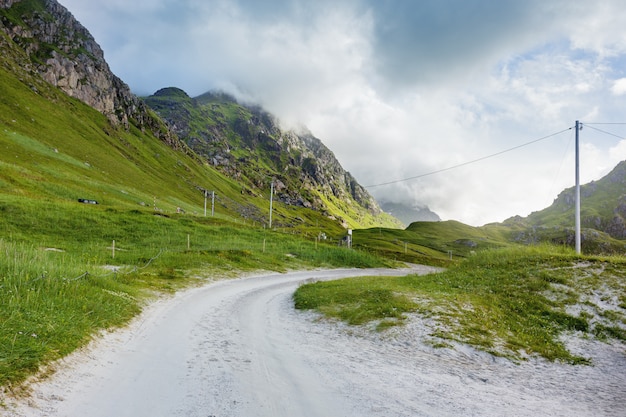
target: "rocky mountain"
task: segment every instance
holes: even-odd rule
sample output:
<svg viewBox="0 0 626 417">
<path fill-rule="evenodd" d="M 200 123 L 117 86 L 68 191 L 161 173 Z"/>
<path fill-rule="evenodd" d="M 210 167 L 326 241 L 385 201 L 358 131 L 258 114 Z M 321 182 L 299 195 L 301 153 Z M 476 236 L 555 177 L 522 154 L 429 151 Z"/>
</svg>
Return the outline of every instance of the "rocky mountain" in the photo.
<svg viewBox="0 0 626 417">
<path fill-rule="evenodd" d="M 278 199 L 287 205 L 312 209 L 348 227 L 388 225 L 399 225 L 398 221 L 381 210 L 376 202 L 339 163 L 330 150 L 309 132 L 283 131 L 273 116 L 256 106 L 243 106 L 224 94 L 207 94 L 193 99 L 179 89 L 164 89 L 146 100 L 159 112 L 160 116 L 150 109 L 144 100 L 135 96 L 124 82 L 112 73 L 99 46 L 89 32 L 73 16 L 69 11 L 55 0 L 0 0 L 0 49 L 5 57 L 0 62 L 10 72 L 15 74 L 37 94 L 44 96 L 51 86 L 99 111 L 109 120 L 109 127 L 103 129 L 109 136 L 118 136 L 117 128 L 138 136 L 148 133 L 159 139 L 171 148 L 195 159 L 200 166 L 218 170 L 240 183 L 242 196 L 258 197 L 267 195 L 272 182 Z M 55 101 L 55 94 L 49 94 L 47 99 Z"/>
<path fill-rule="evenodd" d="M 285 204 L 306 207 L 325 212 L 331 216 L 338 212 L 367 210 L 373 216 L 382 215 L 382 210 L 374 199 L 356 180 L 350 173 L 344 170 L 332 152 L 317 138 L 305 129 L 299 131 L 282 129 L 275 117 L 257 106 L 238 103 L 233 97 L 223 93 L 211 92 L 192 98 L 182 90 L 172 87 L 159 90 L 154 95 L 145 98 L 146 103 L 158 113 L 185 143 L 210 164 L 243 184 L 249 192 L 259 192 L 253 190 L 268 190 L 273 182 L 277 198 Z"/>
<path fill-rule="evenodd" d="M 125 83 L 111 72 L 101 49 L 87 29 L 82 26 L 67 9 L 55 0 L 0 0 L 0 29 L 7 36 L 0 39 L 5 48 L 13 47 L 10 43 L 16 44 L 25 55 L 21 62 L 24 70 L 37 73 L 46 81 L 59 88 L 67 94 L 80 100 L 104 114 L 115 125 L 121 125 L 128 130 L 132 125 L 140 129 L 147 129 L 173 147 L 183 148 L 181 142 L 166 129 L 158 118 L 151 115 L 144 103 L 133 94 Z"/>
</svg>

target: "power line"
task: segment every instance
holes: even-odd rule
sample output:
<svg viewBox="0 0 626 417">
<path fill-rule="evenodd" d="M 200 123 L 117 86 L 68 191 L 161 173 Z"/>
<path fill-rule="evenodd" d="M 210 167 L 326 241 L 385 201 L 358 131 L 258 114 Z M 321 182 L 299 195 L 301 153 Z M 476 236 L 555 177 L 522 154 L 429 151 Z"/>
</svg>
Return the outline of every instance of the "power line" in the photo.
<svg viewBox="0 0 626 417">
<path fill-rule="evenodd" d="M 589 125 L 588 123 L 584 123 L 584 126 L 588 126 L 587 127 L 600 132 L 623 140 L 626 137 L 622 136 L 619 136 L 610 132 L 605 131 Z M 612 123 L 615 124 L 623 124 L 621 123 Z M 625 124 L 626 124 L 626 123 L 622 123 Z"/>
<path fill-rule="evenodd" d="M 410 177 L 377 184 L 375 184 L 364 186 L 364 188 L 371 188 L 403 182 L 428 176 L 458 168 L 478 162 L 516 150 L 521 148 L 547 139 L 573 129 L 574 128 L 570 127 L 563 130 L 528 142 L 502 151 L 469 161 L 449 167 Z"/>
<path fill-rule="evenodd" d="M 593 123 L 585 122 L 584 125 L 626 125 L 626 122 L 604 122 L 606 123 L 597 122 Z"/>
</svg>

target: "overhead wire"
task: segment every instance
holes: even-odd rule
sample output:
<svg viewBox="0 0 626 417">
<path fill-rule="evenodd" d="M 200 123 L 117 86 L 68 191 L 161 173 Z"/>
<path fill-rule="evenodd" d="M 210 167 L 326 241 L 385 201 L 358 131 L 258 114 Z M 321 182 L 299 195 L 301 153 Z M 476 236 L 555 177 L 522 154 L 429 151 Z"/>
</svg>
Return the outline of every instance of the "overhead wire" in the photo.
<svg viewBox="0 0 626 417">
<path fill-rule="evenodd" d="M 570 127 L 560 131 L 525 143 L 505 150 L 469 161 L 445 168 L 410 177 L 386 182 L 364 186 L 364 188 L 371 188 L 393 184 L 412 180 L 432 175 L 451 170 L 472 164 L 510 152 L 553 137 L 573 129 L 575 127 Z"/>
<path fill-rule="evenodd" d="M 589 128 L 600 132 L 606 134 L 623 140 L 625 138 L 624 136 L 620 136 L 610 132 L 591 126 L 587 123 L 586 123 L 583 125 Z M 612 123 L 615 124 L 622 124 L 620 123 Z"/>
</svg>

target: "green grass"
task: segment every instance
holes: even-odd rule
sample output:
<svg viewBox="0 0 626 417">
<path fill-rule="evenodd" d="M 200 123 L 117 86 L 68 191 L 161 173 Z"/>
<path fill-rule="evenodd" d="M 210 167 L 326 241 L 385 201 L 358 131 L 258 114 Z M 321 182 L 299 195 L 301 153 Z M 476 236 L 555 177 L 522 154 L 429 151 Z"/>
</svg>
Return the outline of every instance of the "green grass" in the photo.
<svg viewBox="0 0 626 417">
<path fill-rule="evenodd" d="M 57 206 L 50 204 L 17 206 L 6 201 L 1 201 L 3 235 L 0 239 L 0 374 L 0 385 L 17 384 L 44 364 L 63 356 L 85 343 L 100 330 L 122 325 L 139 312 L 148 298 L 160 293 L 174 291 L 207 278 L 231 277 L 246 271 L 263 270 L 285 271 L 289 269 L 338 266 L 369 267 L 386 265 L 385 261 L 366 253 L 320 243 L 298 236 L 197 216 L 184 215 L 165 217 L 146 210 L 123 210 L 78 204 Z"/>
<path fill-rule="evenodd" d="M 415 310 L 418 306 L 405 295 L 394 293 L 393 289 L 386 280 L 375 277 L 365 277 L 354 280 L 338 280 L 305 285 L 299 288 L 294 295 L 295 306 L 299 309 L 316 309 L 328 316 L 343 320 L 352 325 L 358 325 L 380 319 L 391 319 L 388 323 L 392 321 L 400 321 L 404 319 L 404 314 Z"/>
<path fill-rule="evenodd" d="M 90 265 L 66 253 L 47 251 L 28 245 L 19 245 L 0 240 L 0 298 L 2 302 L 0 309 L 0 385 L 18 381 L 37 371 L 42 364 L 65 355 L 82 345 L 91 337 L 96 329 L 108 328 L 120 325 L 128 320 L 140 310 L 136 286 L 122 278 L 106 276 L 103 270 L 94 265 Z"/>
<path fill-rule="evenodd" d="M 294 296 L 295 306 L 301 309 L 315 309 L 330 317 L 338 318 L 352 324 L 381 320 L 387 326 L 391 317 L 394 324 L 400 323 L 410 311 L 436 319 L 438 325 L 432 334 L 433 340 L 450 340 L 470 344 L 495 354 L 521 359 L 529 355 L 572 363 L 586 363 L 587 359 L 570 354 L 558 337 L 564 332 L 580 332 L 606 339 L 615 338 L 624 340 L 626 311 L 620 303 L 626 292 L 626 284 L 623 279 L 626 268 L 626 260 L 622 258 L 579 257 L 568 250 L 547 246 L 513 248 L 480 252 L 444 272 L 425 276 L 388 277 L 382 278 L 372 277 L 308 284 L 299 288 Z M 617 293 L 617 300 L 611 309 L 594 302 L 592 296 L 599 286 L 606 288 L 607 300 Z M 583 302 L 588 306 L 586 313 L 570 314 L 567 308 Z"/>
<path fill-rule="evenodd" d="M 445 221 L 441 222 L 415 222 L 404 230 L 379 227 L 355 230 L 353 240 L 353 247 L 379 254 L 388 258 L 408 262 L 440 266 L 450 266 L 478 251 L 487 249 L 508 247 L 512 245 L 499 230 L 485 227 L 479 228 L 470 226 L 454 221 Z"/>
<path fill-rule="evenodd" d="M 105 206 L 116 208 L 124 207 L 130 210 L 156 206 L 166 213 L 174 213 L 179 206 L 189 213 L 202 214 L 204 200 L 202 190 L 216 191 L 216 216 L 229 220 L 244 221 L 258 225 L 267 224 L 269 190 L 250 189 L 231 179 L 189 154 L 174 150 L 150 134 L 132 126 L 127 130 L 112 127 L 103 115 L 25 72 L 18 80 L 8 60 L 0 65 L 0 196 L 45 200 L 54 203 L 74 203 L 79 198 L 95 199 Z M 277 227 L 309 233 L 311 224 L 319 225 L 315 234 L 322 230 L 334 238 L 345 232 L 340 224 L 319 212 L 301 208 L 295 210 L 274 200 L 274 222 Z"/>
</svg>

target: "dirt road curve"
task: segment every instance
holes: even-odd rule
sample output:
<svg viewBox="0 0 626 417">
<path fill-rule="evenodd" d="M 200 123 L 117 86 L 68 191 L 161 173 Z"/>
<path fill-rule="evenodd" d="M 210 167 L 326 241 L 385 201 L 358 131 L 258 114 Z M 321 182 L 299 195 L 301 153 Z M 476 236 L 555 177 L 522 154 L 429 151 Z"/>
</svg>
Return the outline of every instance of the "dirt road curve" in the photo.
<svg viewBox="0 0 626 417">
<path fill-rule="evenodd" d="M 34 385 L 31 399 L 8 403 L 9 408 L 0 411 L 12 417 L 57 416 L 123 417 L 128 416 L 242 417 L 447 416 L 626 416 L 626 354 L 623 347 L 584 342 L 578 347 L 594 357 L 595 366 L 571 366 L 535 361 L 517 364 L 460 346 L 455 349 L 435 349 L 421 342 L 426 324 L 416 319 L 404 328 L 382 336 L 333 324 L 318 323 L 314 314 L 294 311 L 291 295 L 299 283 L 311 279 L 328 279 L 359 275 L 398 274 L 406 271 L 374 270 L 340 270 L 277 274 L 220 282 L 179 294 L 171 299 L 158 302 L 127 329 L 106 335 L 91 347 L 65 360 L 61 369 L 50 379 Z"/>
</svg>

